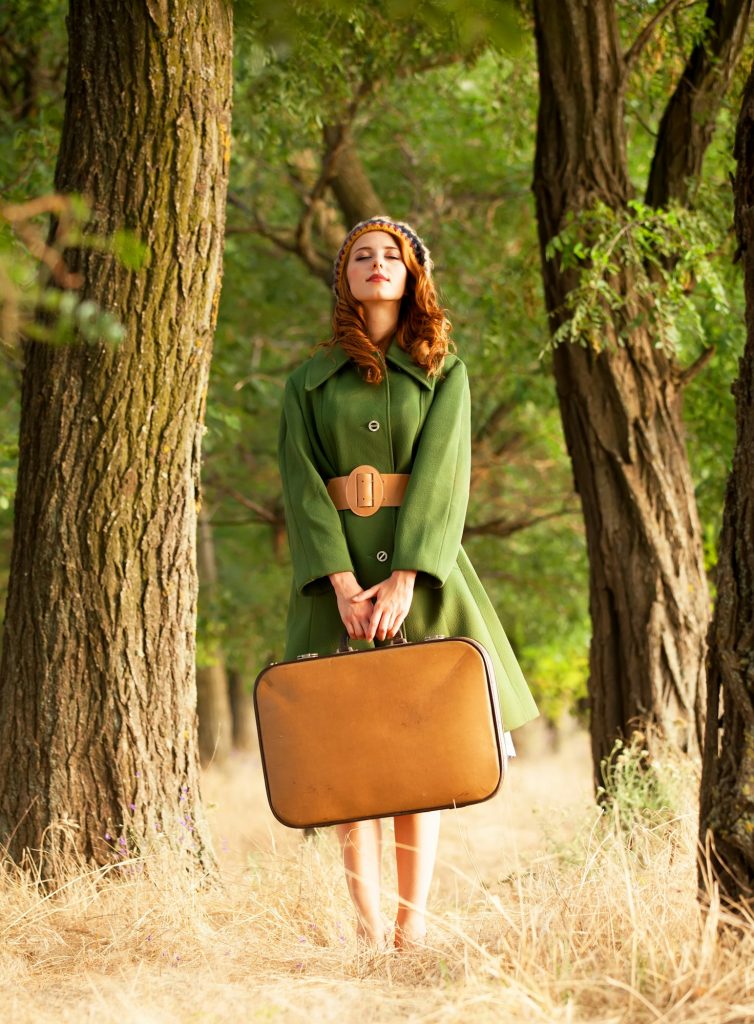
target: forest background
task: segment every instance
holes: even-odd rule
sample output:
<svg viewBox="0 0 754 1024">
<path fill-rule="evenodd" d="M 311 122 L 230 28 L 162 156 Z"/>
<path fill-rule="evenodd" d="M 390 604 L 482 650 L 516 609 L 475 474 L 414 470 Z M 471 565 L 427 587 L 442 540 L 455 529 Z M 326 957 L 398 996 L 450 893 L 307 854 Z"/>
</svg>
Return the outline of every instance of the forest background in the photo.
<svg viewBox="0 0 754 1024">
<path fill-rule="evenodd" d="M 584 734 L 563 729 L 563 752 L 518 759 L 503 798 L 447 817 L 435 906 L 436 946 L 411 963 L 350 959 L 345 934 L 350 910 L 329 834 L 305 842 L 268 822 L 257 757 L 231 757 L 229 703 L 235 706 L 236 747 L 249 746 L 249 691 L 257 670 L 281 652 L 289 569 L 275 448 L 283 382 L 330 328 L 330 261 L 351 222 L 381 211 L 411 221 L 427 240 L 473 390 L 473 486 L 464 542 L 498 610 L 549 723 L 585 713 L 589 667 L 593 699 L 614 698 L 624 719 L 597 723 L 597 760 L 648 691 L 650 719 L 673 724 L 672 686 L 686 681 L 697 714 L 708 596 L 694 575 L 698 504 L 706 576 L 714 599 L 716 564 L 732 566 L 743 595 L 740 615 L 724 603 L 717 627 L 742 626 L 733 659 L 722 642 L 724 717 L 716 718 L 719 672 L 712 670 L 705 765 L 728 758 L 707 788 L 707 823 L 750 855 L 750 700 L 746 692 L 750 474 L 740 461 L 720 542 L 723 496 L 736 436 L 732 383 L 739 372 L 739 451 L 754 351 L 746 350 L 742 273 L 733 258 L 747 235 L 733 209 L 734 131 L 754 53 L 747 0 L 461 4 L 453 0 L 234 4 L 234 33 L 223 0 L 192 8 L 173 1 L 110 5 L 12 0 L 0 13 L 0 313 L 0 582 L 9 608 L 4 649 L 0 805 L 10 836 L 0 895 L 4 925 L 0 980 L 23 1020 L 105 1005 L 123 1020 L 222 1019 L 267 997 L 258 1015 L 337 1019 L 371 999 L 382 1018 L 447 1019 L 499 1019 L 504 1002 L 512 1019 L 738 1022 L 752 1017 L 751 905 L 735 890 L 723 906 L 705 859 L 698 875 L 698 762 L 672 742 L 653 748 L 650 772 L 642 732 L 602 781 L 608 788 L 596 807 Z M 97 277 L 91 253 L 115 253 L 124 288 L 159 278 L 173 257 L 192 284 L 193 309 L 171 296 L 179 337 L 154 329 L 149 301 L 121 307 L 121 320 L 75 292 L 40 285 L 50 212 L 63 219 L 63 246 Z M 612 207 L 579 205 L 604 169 L 596 159 L 565 183 L 582 221 L 558 220 L 557 137 L 549 150 L 540 125 L 583 116 L 584 152 L 622 136 L 609 119 L 625 111 L 627 179 L 624 188 L 621 141 L 609 154 Z M 186 442 L 174 443 L 189 397 L 203 394 L 195 314 L 219 284 L 196 256 L 209 234 L 219 252 L 228 153 L 230 169 L 222 294 L 204 416 L 200 491 Z M 146 162 L 120 138 L 115 161 L 89 162 L 115 132 L 96 107 L 130 117 L 143 97 L 150 142 L 208 136 L 216 193 L 189 163 Z M 134 436 L 100 438 L 82 409 L 100 411 L 103 383 L 125 394 L 169 389 L 152 434 L 115 467 L 109 454 L 148 426 L 136 409 Z M 70 392 L 101 531 L 70 459 L 53 460 L 65 401 L 25 405 L 27 474 L 17 473 L 23 336 L 49 343 L 26 348 L 37 397 Z M 593 428 L 579 471 L 592 563 L 561 424 L 564 371 L 578 367 L 580 344 L 604 385 L 569 395 L 567 423 Z M 196 794 L 193 689 L 193 556 L 194 508 L 198 511 L 199 629 L 197 683 L 207 829 Z M 147 40 L 161 58 L 183 33 L 196 47 L 180 52 L 181 82 L 137 59 L 119 99 L 117 74 Z M 149 251 L 133 234 L 88 235 L 90 222 L 146 223 L 161 201 L 169 212 Z M 167 132 L 149 113 L 148 102 L 169 102 L 184 86 L 197 105 L 190 132 L 178 116 Z M 652 194 L 653 169 L 681 139 L 676 149 L 705 162 L 687 178 L 666 171 L 666 195 Z M 72 179 L 106 186 L 98 209 L 48 198 Z M 219 199 L 194 235 L 185 232 L 195 183 Z M 629 441 L 604 445 L 609 469 L 591 490 L 590 475 L 611 422 L 626 423 Z M 574 53 L 577 41 L 604 89 L 589 110 Z M 681 393 L 693 483 L 675 449 L 675 395 Z M 536 219 L 562 228 L 543 271 Z M 633 359 L 647 404 L 620 404 Z M 108 603 L 129 570 L 143 602 Z M 22 537 L 40 541 L 38 571 L 27 584 Z M 681 132 L 663 136 L 664 116 L 681 90 Z M 627 599 L 614 629 L 598 606 L 603 595 Z M 745 211 L 751 173 L 741 159 L 735 191 Z M 166 965 L 191 969 L 194 985 L 175 985 Z M 68 9 L 74 85 L 65 96 Z M 165 352 L 140 380 L 123 370 Z M 110 187 L 133 156 L 130 191 Z M 175 558 L 166 525 L 179 528 L 184 553 Z M 15 490 L 32 514 L 12 522 Z M 233 37 L 233 139 L 227 136 Z M 205 887 L 219 861 L 225 892 Z M 135 192 L 157 202 L 140 221 Z M 751 856 L 736 880 L 750 896 Z M 753 78 L 742 106 L 754 126 Z M 573 301 L 545 313 L 574 282 Z M 704 109 L 684 106 L 683 80 Z M 19 558 L 8 587 L 13 528 Z M 112 40 L 96 33 L 114 11 Z M 75 603 L 83 579 L 89 620 Z M 58 490 L 50 466 L 70 475 Z M 600 259 L 619 268 L 595 278 Z M 210 344 L 215 315 L 200 321 Z M 90 350 L 104 372 L 90 375 Z"/>
<path fill-rule="evenodd" d="M 511 18 L 490 22 L 467 20 L 461 45 L 438 25 L 414 26 L 395 3 L 333 15 L 310 3 L 268 20 L 263 6 L 237 7 L 233 135 L 223 290 L 208 394 L 203 459 L 204 533 L 219 581 L 200 593 L 199 668 L 224 660 L 248 690 L 259 667 L 281 654 L 289 578 L 275 446 L 282 385 L 288 373 L 330 331 L 329 259 L 348 225 L 348 206 L 319 181 L 328 156 L 328 126 L 347 129 L 352 168 L 371 192 L 360 200 L 416 225 L 431 247 L 443 302 L 449 311 L 459 352 L 470 368 L 475 466 L 465 543 L 501 616 L 544 714 L 555 723 L 565 711 L 577 711 L 586 693 L 589 635 L 587 567 L 582 521 L 563 440 L 554 386 L 531 184 L 538 96 L 533 35 Z M 690 364 L 711 345 L 715 354 L 685 391 L 684 418 L 711 583 L 734 436 L 732 385 L 745 336 L 740 274 L 733 265 L 732 205 L 733 131 L 752 46 L 749 42 L 722 107 L 694 197 L 695 223 L 709 255 L 711 287 L 699 287 L 678 311 L 676 338 L 680 361 Z M 62 122 L 66 59 L 65 3 L 50 0 L 42 5 L 10 4 L 3 28 L 2 117 L 0 124 L 0 191 L 7 202 L 50 193 Z M 631 74 L 626 106 L 631 177 L 639 194 L 646 179 L 660 116 L 692 44 L 704 30 L 704 5 L 685 5 L 659 26 Z M 21 358 L 18 348 L 6 343 L 0 368 L 0 570 L 4 597 L 11 538 Z M 640 2 L 618 4 L 622 35 L 628 44 L 654 5 Z M 29 259 L 13 267 L 17 280 L 36 271 Z M 15 244 L 6 228 L 1 238 L 6 256 Z M 76 316 L 59 327 L 63 336 Z"/>
</svg>

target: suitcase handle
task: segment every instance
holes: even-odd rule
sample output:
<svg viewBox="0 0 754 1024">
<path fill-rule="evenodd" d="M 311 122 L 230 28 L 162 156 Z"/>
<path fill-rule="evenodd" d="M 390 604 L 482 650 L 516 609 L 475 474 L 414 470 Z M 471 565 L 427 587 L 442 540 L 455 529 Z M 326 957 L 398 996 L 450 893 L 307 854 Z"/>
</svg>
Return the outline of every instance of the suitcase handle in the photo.
<svg viewBox="0 0 754 1024">
<path fill-rule="evenodd" d="M 355 650 L 349 644 L 349 633 L 344 629 L 342 633 L 339 645 L 336 654 L 352 652 Z M 386 639 L 385 644 L 387 646 L 405 644 L 408 642 L 404 632 L 402 623 L 396 636 Z"/>
</svg>

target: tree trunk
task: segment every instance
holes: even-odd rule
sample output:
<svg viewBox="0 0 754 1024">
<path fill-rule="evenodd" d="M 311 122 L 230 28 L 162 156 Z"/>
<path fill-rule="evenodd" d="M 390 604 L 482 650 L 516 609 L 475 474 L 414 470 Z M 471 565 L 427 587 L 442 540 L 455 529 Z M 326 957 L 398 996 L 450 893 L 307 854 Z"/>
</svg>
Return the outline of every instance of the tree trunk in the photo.
<svg viewBox="0 0 754 1024">
<path fill-rule="evenodd" d="M 199 752 L 202 765 L 226 763 L 232 744 L 232 721 L 228 681 L 223 653 L 219 645 L 214 643 L 210 663 L 197 668 L 197 699 Z M 202 607 L 208 611 L 210 620 L 214 617 L 214 604 L 217 585 L 217 570 L 212 529 L 205 512 L 201 510 L 199 514 L 197 560 Z"/>
<path fill-rule="evenodd" d="M 252 696 L 245 688 L 242 674 L 236 669 L 231 669 L 228 673 L 229 691 L 233 725 L 233 744 L 236 749 L 243 751 L 252 751 L 257 749 L 257 735 Z"/>
<path fill-rule="evenodd" d="M 377 195 L 361 161 L 350 126 L 325 126 L 323 133 L 327 146 L 332 147 L 339 140 L 337 155 L 333 163 L 332 174 L 329 183 L 338 205 L 343 215 L 348 230 L 358 222 L 385 213 L 382 203 Z"/>
<path fill-rule="evenodd" d="M 717 600 L 709 634 L 708 677 L 708 710 L 702 774 L 700 828 L 702 842 L 711 839 L 713 870 L 724 898 L 736 904 L 749 903 L 749 915 L 754 909 L 754 658 L 754 521 L 751 514 L 754 507 L 754 67 L 745 89 L 736 135 L 735 226 L 743 264 L 746 305 L 747 340 L 735 387 L 737 435 L 733 464 L 727 487 L 717 570 Z"/>
<path fill-rule="evenodd" d="M 645 327 L 632 328 L 624 347 L 615 343 L 620 324 L 617 318 L 601 352 L 575 344 L 559 344 L 553 362 L 565 436 L 584 513 L 590 568 L 590 611 L 593 625 L 590 658 L 591 733 L 595 780 L 600 781 L 601 765 L 617 738 L 647 728 L 649 743 L 658 731 L 692 754 L 699 751 L 703 720 L 703 676 L 708 600 L 700 531 L 681 418 L 681 371 L 654 343 Z M 621 50 L 613 0 L 565 0 L 557 4 L 534 0 L 540 91 L 534 182 L 546 302 L 553 332 L 563 323 L 565 299 L 577 283 L 576 273 L 545 257 L 545 245 L 564 228 L 567 215 L 588 209 L 598 200 L 617 210 L 632 197 L 627 168 L 624 114 L 625 63 Z M 685 130 L 679 121 L 658 140 L 658 147 L 686 147 L 695 151 L 672 166 L 698 167 L 711 132 Z M 721 78 L 708 76 L 696 86 L 695 101 L 708 121 L 718 109 L 709 94 L 713 87 L 719 104 Z M 725 24 L 739 42 L 718 56 L 718 62 L 736 62 L 740 48 L 740 18 Z M 626 275 L 618 284 L 633 318 L 642 309 Z M 662 188 L 654 184 L 663 201 L 681 188 L 669 171 Z M 746 22 L 749 4 L 738 2 L 739 14 Z M 655 161 L 657 167 L 670 163 L 661 153 Z M 710 10 L 729 6 L 710 2 Z"/>
<path fill-rule="evenodd" d="M 130 271 L 107 253 L 83 249 L 69 254 L 71 266 L 85 276 L 84 295 L 119 315 L 128 333 L 119 347 L 80 343 L 63 347 L 28 344 L 23 384 L 15 529 L 0 676 L 0 838 L 15 860 L 41 849 L 45 871 L 55 873 L 57 854 L 72 844 L 78 856 L 98 865 L 145 846 L 157 833 L 210 866 L 213 859 L 199 797 L 195 701 L 196 534 L 201 436 L 211 348 L 220 292 L 230 132 L 232 13 L 228 0 L 138 0 L 117 4 L 71 0 L 65 117 L 56 174 L 57 189 L 90 198 L 93 230 L 106 233 L 129 228 L 150 247 L 144 268 Z"/>
<path fill-rule="evenodd" d="M 689 195 L 689 187 L 699 179 L 706 150 L 712 138 L 720 104 L 728 88 L 742 49 L 751 13 L 751 0 L 709 0 L 706 13 L 710 27 L 708 35 L 694 46 L 685 69 L 661 119 L 646 191 L 646 202 L 653 206 L 663 206 L 671 199 L 686 203 Z"/>
</svg>

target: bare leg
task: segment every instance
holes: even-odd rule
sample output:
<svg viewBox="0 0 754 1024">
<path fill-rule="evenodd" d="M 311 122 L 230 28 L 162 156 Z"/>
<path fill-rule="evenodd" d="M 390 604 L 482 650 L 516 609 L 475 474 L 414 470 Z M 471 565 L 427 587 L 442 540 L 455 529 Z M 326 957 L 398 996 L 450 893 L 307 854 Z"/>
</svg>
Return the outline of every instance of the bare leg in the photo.
<svg viewBox="0 0 754 1024">
<path fill-rule="evenodd" d="M 395 946 L 401 948 L 422 943 L 426 934 L 425 911 L 434 869 L 440 829 L 440 811 L 410 815 L 396 816 L 394 820 L 396 848 L 396 859 L 399 899 L 396 923 Z"/>
<path fill-rule="evenodd" d="M 381 823 L 378 819 L 338 825 L 336 829 L 341 845 L 348 888 L 357 913 L 357 936 L 380 948 L 386 939 L 380 909 L 381 852 Z"/>
</svg>

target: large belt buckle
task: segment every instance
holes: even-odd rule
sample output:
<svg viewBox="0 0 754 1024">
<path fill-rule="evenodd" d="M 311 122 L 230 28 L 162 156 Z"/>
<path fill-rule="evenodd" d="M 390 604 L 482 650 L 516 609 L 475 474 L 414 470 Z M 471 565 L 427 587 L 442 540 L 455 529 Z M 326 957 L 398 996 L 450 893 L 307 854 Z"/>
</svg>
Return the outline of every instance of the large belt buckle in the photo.
<svg viewBox="0 0 754 1024">
<path fill-rule="evenodd" d="M 352 470 L 346 481 L 346 500 L 351 511 L 358 516 L 367 517 L 375 514 L 382 505 L 384 494 L 384 484 L 381 473 L 373 466 L 367 464 L 358 466 Z"/>
</svg>

